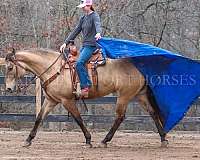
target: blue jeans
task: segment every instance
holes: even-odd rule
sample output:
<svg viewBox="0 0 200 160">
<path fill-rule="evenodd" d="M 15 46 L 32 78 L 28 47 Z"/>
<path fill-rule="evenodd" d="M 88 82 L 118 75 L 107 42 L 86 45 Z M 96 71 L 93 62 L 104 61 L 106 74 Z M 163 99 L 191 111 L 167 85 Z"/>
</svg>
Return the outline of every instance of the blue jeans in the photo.
<svg viewBox="0 0 200 160">
<path fill-rule="evenodd" d="M 92 57 L 92 53 L 96 50 L 96 47 L 94 46 L 85 46 L 81 48 L 79 57 L 76 64 L 76 68 L 78 76 L 79 76 L 81 90 L 82 89 L 87 87 L 91 87 L 92 85 L 92 83 L 88 74 L 87 70 L 85 66 L 90 58 Z"/>
</svg>

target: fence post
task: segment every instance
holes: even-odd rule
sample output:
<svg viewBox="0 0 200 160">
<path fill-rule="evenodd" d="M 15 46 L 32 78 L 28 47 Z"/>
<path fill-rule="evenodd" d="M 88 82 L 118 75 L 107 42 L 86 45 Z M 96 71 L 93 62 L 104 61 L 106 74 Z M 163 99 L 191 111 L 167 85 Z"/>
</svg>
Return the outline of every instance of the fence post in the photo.
<svg viewBox="0 0 200 160">
<path fill-rule="evenodd" d="M 40 81 L 40 79 L 37 79 L 36 82 L 35 93 L 36 91 L 36 118 L 39 113 L 41 109 L 42 101 L 42 91 Z"/>
</svg>

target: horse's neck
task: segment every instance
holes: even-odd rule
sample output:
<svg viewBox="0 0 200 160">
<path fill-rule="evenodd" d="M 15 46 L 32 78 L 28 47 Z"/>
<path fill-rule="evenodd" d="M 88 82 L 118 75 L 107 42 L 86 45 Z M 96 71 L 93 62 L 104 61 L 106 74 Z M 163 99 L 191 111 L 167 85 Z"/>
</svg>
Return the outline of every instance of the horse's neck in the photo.
<svg viewBox="0 0 200 160">
<path fill-rule="evenodd" d="M 55 58 L 51 56 L 50 58 L 45 56 L 46 55 L 36 54 L 27 52 L 25 53 L 21 52 L 16 55 L 19 60 L 24 66 L 25 68 L 37 76 L 40 76 L 42 74 L 42 76 L 40 77 L 42 81 L 44 81 L 48 79 L 51 73 L 49 73 L 53 70 L 51 69 L 47 71 L 46 71 L 49 66 L 51 65 L 56 58 L 55 56 Z M 47 72 L 43 74 L 44 71 L 45 72 L 45 71 Z M 54 67 L 53 67 L 54 69 L 56 68 Z"/>
</svg>

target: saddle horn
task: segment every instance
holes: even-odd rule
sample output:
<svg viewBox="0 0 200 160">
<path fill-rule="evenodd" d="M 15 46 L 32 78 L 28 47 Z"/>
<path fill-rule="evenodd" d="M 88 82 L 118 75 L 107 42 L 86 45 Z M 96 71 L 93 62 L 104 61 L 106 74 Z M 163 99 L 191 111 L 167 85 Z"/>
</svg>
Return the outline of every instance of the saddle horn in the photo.
<svg viewBox="0 0 200 160">
<path fill-rule="evenodd" d="M 69 43 L 69 44 L 74 45 L 75 45 L 75 41 L 74 40 L 70 40 Z"/>
</svg>

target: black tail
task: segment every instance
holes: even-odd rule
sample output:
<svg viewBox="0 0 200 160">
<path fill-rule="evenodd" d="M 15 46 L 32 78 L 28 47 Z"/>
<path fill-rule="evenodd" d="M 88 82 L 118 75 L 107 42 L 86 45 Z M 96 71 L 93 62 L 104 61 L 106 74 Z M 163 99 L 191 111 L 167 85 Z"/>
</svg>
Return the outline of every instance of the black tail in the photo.
<svg viewBox="0 0 200 160">
<path fill-rule="evenodd" d="M 158 115 L 159 118 L 162 124 L 164 124 L 164 121 L 160 114 L 160 110 L 157 103 L 154 95 L 149 85 L 147 85 L 147 96 L 150 103 L 154 110 L 156 115 Z"/>
</svg>

